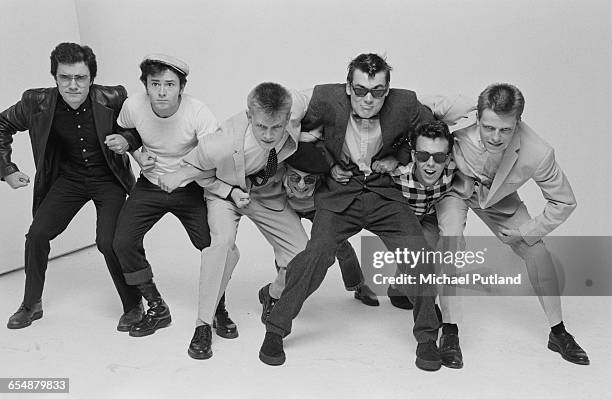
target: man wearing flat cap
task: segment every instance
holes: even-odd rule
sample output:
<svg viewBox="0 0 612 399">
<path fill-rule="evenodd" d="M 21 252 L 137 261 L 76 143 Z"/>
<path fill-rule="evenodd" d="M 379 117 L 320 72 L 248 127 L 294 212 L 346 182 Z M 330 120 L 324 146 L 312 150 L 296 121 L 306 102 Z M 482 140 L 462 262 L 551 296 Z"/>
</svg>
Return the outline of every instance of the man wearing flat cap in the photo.
<svg viewBox="0 0 612 399">
<path fill-rule="evenodd" d="M 51 73 L 57 85 L 51 88 L 30 89 L 23 93 L 21 100 L 0 114 L 0 178 L 15 190 L 30 184 L 30 179 L 11 159 L 13 136 L 17 131 L 29 131 L 36 171 L 33 187 L 33 220 L 26 236 L 25 249 L 25 290 L 23 302 L 17 312 L 10 317 L 6 327 L 13 329 L 25 328 L 43 316 L 42 298 L 51 240 L 63 232 L 80 209 L 89 201 L 93 201 L 96 209 L 96 245 L 104 257 L 115 286 L 120 296 L 124 311 L 117 328 L 128 328 L 142 317 L 140 292 L 125 282 L 119 262 L 112 248 L 112 243 L 118 216 L 127 194 L 135 183 L 128 155 L 119 155 L 107 149 L 105 141 L 123 150 L 140 147 L 138 135 L 120 128 L 115 121 L 127 94 L 123 86 L 102 86 L 93 83 L 97 72 L 96 57 L 91 48 L 74 43 L 61 43 L 51 52 Z M 70 316 L 81 318 L 87 313 L 82 310 Z"/>
<path fill-rule="evenodd" d="M 114 247 L 121 263 L 126 282 L 137 287 L 148 302 L 149 308 L 143 320 L 129 330 L 129 335 L 138 337 L 153 334 L 157 329 L 168 326 L 171 321 L 169 309 L 153 281 L 152 269 L 145 255 L 143 240 L 146 233 L 167 213 L 175 215 L 184 227 L 193 245 L 200 251 L 210 244 L 206 205 L 201 187 L 194 183 L 182 185 L 169 194 L 160 188 L 158 178 L 164 174 L 178 170 L 183 157 L 196 147 L 202 136 L 213 132 L 219 127 L 216 119 L 205 104 L 191 96 L 183 93 L 189 71 L 188 65 L 184 61 L 165 54 L 150 54 L 140 63 L 141 79 L 146 91 L 129 97 L 124 104 L 119 115 L 118 124 L 125 128 L 136 128 L 142 139 L 142 149 L 131 153 L 141 168 L 141 174 L 121 213 L 115 236 Z M 216 318 L 219 325 L 218 333 L 230 338 L 237 337 L 237 330 L 221 303 L 217 309 Z"/>
<path fill-rule="evenodd" d="M 283 182 L 289 204 L 296 212 L 299 217 L 313 221 L 315 214 L 314 193 L 324 174 L 329 173 L 329 166 L 322 151 L 315 143 L 307 142 L 301 142 L 294 154 L 286 159 L 286 169 Z M 346 291 L 354 291 L 354 297 L 369 306 L 380 306 L 376 295 L 364 281 L 364 277 L 360 267 L 358 258 L 351 244 L 346 240 L 339 245 L 336 255 L 340 268 Z M 264 302 L 265 294 L 263 291 L 260 295 L 260 301 Z M 267 309 L 271 310 L 272 305 Z"/>
</svg>

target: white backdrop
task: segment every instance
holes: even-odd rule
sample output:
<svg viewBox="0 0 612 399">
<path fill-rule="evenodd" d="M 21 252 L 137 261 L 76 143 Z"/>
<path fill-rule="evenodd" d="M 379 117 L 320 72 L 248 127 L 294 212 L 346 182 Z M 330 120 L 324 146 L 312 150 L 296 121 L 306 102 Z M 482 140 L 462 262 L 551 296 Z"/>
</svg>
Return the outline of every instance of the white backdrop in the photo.
<svg viewBox="0 0 612 399">
<path fill-rule="evenodd" d="M 4 110 L 19 100 L 23 91 L 29 88 L 54 86 L 54 82 L 50 72 L 49 56 L 52 49 L 62 41 L 80 41 L 74 0 L 45 1 L 1 0 L 0 5 L 0 80 L 0 110 Z M 31 220 L 32 186 L 14 190 L 2 181 L 0 187 L 0 273 L 22 267 L 25 238 Z M 51 256 L 58 255 L 93 243 L 95 238 L 94 208 L 90 203 L 77 216 L 68 230 L 52 242 Z M 14 136 L 12 159 L 24 173 L 29 175 L 33 185 L 35 169 L 28 135 L 25 131 Z"/>
<path fill-rule="evenodd" d="M 607 0 L 562 0 L 558 2 L 525 0 L 437 0 L 392 0 L 377 2 L 361 0 L 257 1 L 237 0 L 215 1 L 176 0 L 172 2 L 156 0 L 82 0 L 74 1 L 76 19 L 69 10 L 71 1 L 2 1 L 2 37 L 26 37 L 19 42 L 2 40 L 2 87 L 11 88 L 0 93 L 0 107 L 5 108 L 14 102 L 23 88 L 49 84 L 48 55 L 53 46 L 61 40 L 79 40 L 92 46 L 98 57 L 99 69 L 97 82 L 103 84 L 124 84 L 130 93 L 143 90 L 138 78 L 138 63 L 148 52 L 165 52 L 186 60 L 192 69 L 186 91 L 204 100 L 221 120 L 244 108 L 246 94 L 257 82 L 273 80 L 294 88 L 306 88 L 319 83 L 344 81 L 347 62 L 360 52 L 384 53 L 393 67 L 392 86 L 414 89 L 418 93 L 464 93 L 475 97 L 490 82 L 504 81 L 516 84 L 523 92 L 527 101 L 524 119 L 555 147 L 558 160 L 572 183 L 579 205 L 574 215 L 554 233 L 561 235 L 612 235 L 610 203 L 612 198 L 611 156 L 612 92 L 611 6 Z M 537 187 L 532 184 L 522 189 L 521 194 L 533 214 L 541 212 L 543 201 Z M 23 238 L 4 222 L 0 226 L 3 252 L 7 244 L 21 250 Z M 2 205 L 23 206 L 24 199 L 2 187 Z M 486 230 L 482 224 L 470 218 L 467 234 L 484 234 Z"/>
</svg>

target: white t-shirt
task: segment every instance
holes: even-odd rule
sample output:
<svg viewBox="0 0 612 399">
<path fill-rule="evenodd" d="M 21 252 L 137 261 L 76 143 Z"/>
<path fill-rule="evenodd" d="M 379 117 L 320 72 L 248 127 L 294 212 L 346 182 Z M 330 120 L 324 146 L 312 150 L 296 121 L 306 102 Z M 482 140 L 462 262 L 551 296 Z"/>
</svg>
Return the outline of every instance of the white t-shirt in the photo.
<svg viewBox="0 0 612 399">
<path fill-rule="evenodd" d="M 150 182 L 157 185 L 159 176 L 176 171 L 180 168 L 182 158 L 197 146 L 199 138 L 204 135 L 215 132 L 219 126 L 215 117 L 205 104 L 187 94 L 183 94 L 178 110 L 171 117 L 163 118 L 156 115 L 152 110 L 148 95 L 144 93 L 139 93 L 129 97 L 124 103 L 118 118 L 117 123 L 124 128 L 136 128 L 140 135 L 143 143 L 143 149 L 156 156 L 155 168 L 141 172 Z"/>
</svg>

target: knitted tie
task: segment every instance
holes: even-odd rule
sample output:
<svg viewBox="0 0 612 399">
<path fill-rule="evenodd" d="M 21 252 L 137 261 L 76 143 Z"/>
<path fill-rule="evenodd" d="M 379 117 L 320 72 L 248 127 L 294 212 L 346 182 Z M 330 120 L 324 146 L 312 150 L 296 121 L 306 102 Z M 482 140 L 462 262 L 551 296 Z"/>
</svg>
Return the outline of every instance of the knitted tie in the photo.
<svg viewBox="0 0 612 399">
<path fill-rule="evenodd" d="M 277 166 L 277 154 L 275 148 L 272 148 L 269 153 L 267 164 L 265 168 L 252 175 L 248 176 L 254 186 L 261 186 L 267 183 L 270 177 L 274 176 L 276 174 Z M 258 178 L 260 180 L 258 183 Z"/>
</svg>

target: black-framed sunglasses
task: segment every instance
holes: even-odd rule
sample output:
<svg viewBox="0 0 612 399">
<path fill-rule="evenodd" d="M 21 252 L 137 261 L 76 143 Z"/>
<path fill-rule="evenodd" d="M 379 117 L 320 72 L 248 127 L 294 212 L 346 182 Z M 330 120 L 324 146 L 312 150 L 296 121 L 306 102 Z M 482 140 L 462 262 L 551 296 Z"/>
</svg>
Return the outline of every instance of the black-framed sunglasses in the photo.
<svg viewBox="0 0 612 399">
<path fill-rule="evenodd" d="M 303 179 L 305 184 L 312 185 L 310 184 L 315 184 L 317 181 L 317 176 L 311 175 L 302 176 L 298 174 L 289 174 L 289 180 L 293 183 L 297 184 Z"/>
<path fill-rule="evenodd" d="M 429 157 L 433 157 L 434 162 L 440 164 L 445 162 L 449 156 L 449 154 L 447 153 L 440 152 L 434 153 L 430 153 L 426 151 L 415 151 L 415 159 L 420 162 L 426 162 L 431 158 Z"/>
<path fill-rule="evenodd" d="M 353 91 L 357 97 L 364 97 L 369 93 L 371 93 L 373 98 L 382 98 L 385 94 L 387 90 L 387 87 L 382 88 L 370 89 L 362 87 L 356 87 L 352 84 L 351 83 L 351 87 Z"/>
</svg>

